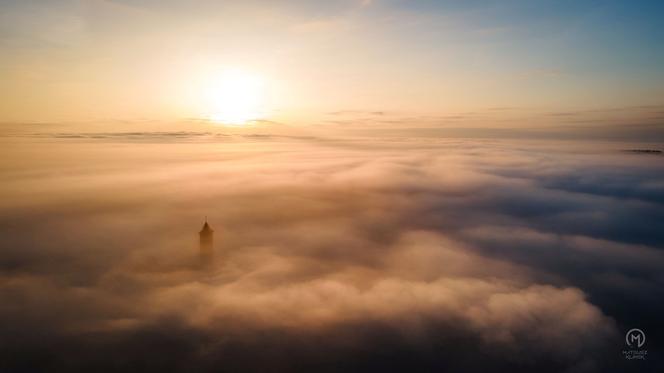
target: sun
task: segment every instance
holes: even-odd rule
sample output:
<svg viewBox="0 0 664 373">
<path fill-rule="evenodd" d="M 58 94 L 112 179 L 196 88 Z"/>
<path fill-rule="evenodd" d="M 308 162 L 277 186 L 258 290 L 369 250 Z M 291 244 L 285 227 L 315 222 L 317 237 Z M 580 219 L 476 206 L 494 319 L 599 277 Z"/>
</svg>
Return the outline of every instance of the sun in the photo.
<svg viewBox="0 0 664 373">
<path fill-rule="evenodd" d="M 205 95 L 208 109 L 208 118 L 212 121 L 227 125 L 243 125 L 255 120 L 260 119 L 264 114 L 263 102 L 264 96 L 264 80 L 259 76 L 246 71 L 238 70 L 227 70 L 209 79 Z"/>
</svg>

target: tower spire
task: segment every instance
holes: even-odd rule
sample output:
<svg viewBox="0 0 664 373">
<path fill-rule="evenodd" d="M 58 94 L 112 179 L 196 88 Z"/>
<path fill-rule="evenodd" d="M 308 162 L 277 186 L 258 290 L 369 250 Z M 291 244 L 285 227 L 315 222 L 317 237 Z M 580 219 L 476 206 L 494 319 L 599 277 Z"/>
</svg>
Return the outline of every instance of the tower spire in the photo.
<svg viewBox="0 0 664 373">
<path fill-rule="evenodd" d="M 209 264 L 212 260 L 214 256 L 214 232 L 209 225 L 207 220 L 207 216 L 205 216 L 205 222 L 199 234 L 199 249 L 200 257 L 202 264 Z"/>
</svg>

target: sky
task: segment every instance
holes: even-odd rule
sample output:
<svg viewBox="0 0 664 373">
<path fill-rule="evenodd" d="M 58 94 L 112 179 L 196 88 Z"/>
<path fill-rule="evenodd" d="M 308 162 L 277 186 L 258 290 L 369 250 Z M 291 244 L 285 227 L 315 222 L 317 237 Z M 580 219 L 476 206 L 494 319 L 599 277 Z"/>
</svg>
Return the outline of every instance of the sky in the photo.
<svg viewBox="0 0 664 373">
<path fill-rule="evenodd" d="M 364 113 L 377 113 L 394 121 L 424 122 L 433 116 L 435 124 L 469 113 L 484 113 L 480 120 L 463 122 L 459 126 L 502 126 L 535 127 L 578 114 L 578 121 L 624 124 L 661 122 L 664 99 L 664 80 L 661 17 L 664 7 L 659 1 L 400 1 L 396 0 L 270 1 L 153 1 L 149 0 L 31 1 L 3 0 L 0 7 L 0 123 L 25 123 L 66 121 L 79 123 L 119 120 L 182 120 L 213 117 L 220 107 L 205 96 L 224 71 L 241 71 L 261 79 L 260 108 L 255 119 L 293 124 L 322 124 L 338 120 L 333 113 L 356 113 L 351 120 L 366 119 Z"/>
</svg>

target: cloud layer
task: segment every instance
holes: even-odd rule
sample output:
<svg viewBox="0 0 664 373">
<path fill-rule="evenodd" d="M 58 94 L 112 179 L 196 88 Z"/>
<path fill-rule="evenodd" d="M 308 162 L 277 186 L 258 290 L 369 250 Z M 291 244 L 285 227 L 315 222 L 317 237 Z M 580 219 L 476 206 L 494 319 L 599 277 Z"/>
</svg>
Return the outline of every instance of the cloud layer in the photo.
<svg viewBox="0 0 664 373">
<path fill-rule="evenodd" d="M 378 140 L 236 136 L 168 136 L 168 142 L 157 142 L 159 135 L 141 143 L 133 137 L 3 139 L 10 157 L 1 160 L 3 179 L 0 224 L 3 240 L 0 255 L 0 323 L 3 327 L 0 349 L 5 370 L 19 371 L 92 369 L 96 371 L 152 370 L 181 371 L 367 371 L 439 370 L 602 371 L 626 364 L 620 355 L 624 330 L 638 326 L 646 330 L 653 351 L 663 336 L 657 325 L 662 311 L 664 200 L 661 156 L 621 152 L 623 145 L 541 141 L 494 141 L 399 139 Z M 216 232 L 216 262 L 202 267 L 196 253 L 196 234 L 206 214 Z M 647 361 L 647 367 L 662 366 L 656 355 Z"/>
</svg>

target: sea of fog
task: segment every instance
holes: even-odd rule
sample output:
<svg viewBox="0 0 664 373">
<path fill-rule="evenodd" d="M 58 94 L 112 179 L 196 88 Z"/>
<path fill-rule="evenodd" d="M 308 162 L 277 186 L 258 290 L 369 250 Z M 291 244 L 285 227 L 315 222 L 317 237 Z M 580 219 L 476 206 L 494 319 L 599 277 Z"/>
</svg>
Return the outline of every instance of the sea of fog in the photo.
<svg viewBox="0 0 664 373">
<path fill-rule="evenodd" d="M 472 139 L 222 135 L 180 132 L 176 133 L 118 133 L 3 136 L 0 142 L 0 371 L 258 371 L 419 371 L 602 372 L 611 369 L 664 370 L 662 317 L 664 309 L 664 156 L 654 152 L 633 152 L 645 145 L 611 142 Z M 625 331 L 638 327 L 646 333 L 649 354 L 644 362 L 624 359 Z M 215 234 L 215 258 L 202 264 L 198 254 L 198 233 L 206 217 Z M 661 144 L 647 144 L 647 149 L 662 149 Z"/>
</svg>

